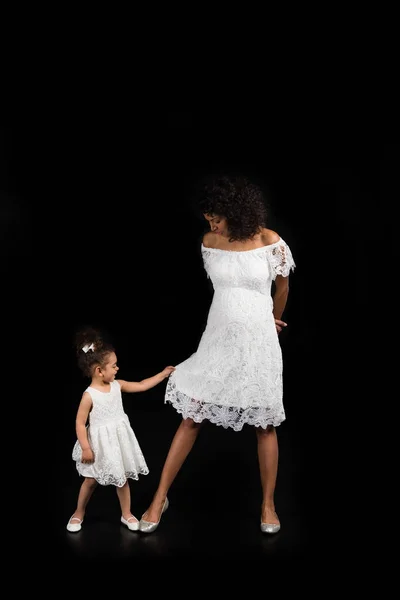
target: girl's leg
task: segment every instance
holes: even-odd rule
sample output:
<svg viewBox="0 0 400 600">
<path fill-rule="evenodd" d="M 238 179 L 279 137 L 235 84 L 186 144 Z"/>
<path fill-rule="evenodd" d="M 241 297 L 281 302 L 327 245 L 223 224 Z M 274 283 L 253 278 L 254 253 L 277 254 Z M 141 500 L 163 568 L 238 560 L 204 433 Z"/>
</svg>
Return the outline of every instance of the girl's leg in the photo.
<svg viewBox="0 0 400 600">
<path fill-rule="evenodd" d="M 126 483 L 121 487 L 117 487 L 116 489 L 121 508 L 122 517 L 126 520 L 131 519 L 132 524 L 138 520 L 132 515 L 131 510 L 131 499 L 130 486 L 127 480 Z"/>
<path fill-rule="evenodd" d="M 85 479 L 81 486 L 80 491 L 78 496 L 77 507 L 74 513 L 71 518 L 75 518 L 82 521 L 84 517 L 87 505 L 94 491 L 97 486 L 97 481 L 92 478 L 85 478 Z M 77 521 L 73 521 L 73 523 L 77 523 Z"/>
</svg>

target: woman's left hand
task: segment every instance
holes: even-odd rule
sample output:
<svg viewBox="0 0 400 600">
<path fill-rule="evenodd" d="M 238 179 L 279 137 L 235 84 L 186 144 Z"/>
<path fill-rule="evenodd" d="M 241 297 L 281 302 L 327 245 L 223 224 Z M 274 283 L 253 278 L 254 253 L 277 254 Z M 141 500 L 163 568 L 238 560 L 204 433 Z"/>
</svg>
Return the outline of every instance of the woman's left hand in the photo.
<svg viewBox="0 0 400 600">
<path fill-rule="evenodd" d="M 274 319 L 275 321 L 275 323 L 278 334 L 281 332 L 284 327 L 287 327 L 287 323 L 279 319 Z"/>
</svg>

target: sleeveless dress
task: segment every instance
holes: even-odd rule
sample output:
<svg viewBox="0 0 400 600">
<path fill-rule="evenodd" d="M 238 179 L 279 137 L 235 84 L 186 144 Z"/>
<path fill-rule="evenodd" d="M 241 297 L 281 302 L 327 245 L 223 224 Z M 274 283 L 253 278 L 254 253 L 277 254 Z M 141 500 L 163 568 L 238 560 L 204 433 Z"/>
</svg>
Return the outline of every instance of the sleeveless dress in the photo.
<svg viewBox="0 0 400 600">
<path fill-rule="evenodd" d="M 100 485 L 114 485 L 121 488 L 129 478 L 137 480 L 139 475 L 149 474 L 149 470 L 136 437 L 130 425 L 129 419 L 123 408 L 120 384 L 115 379 L 110 385 L 110 392 L 104 393 L 89 386 L 86 390 L 91 396 L 93 404 L 89 417 L 89 423 L 87 429 L 89 442 L 94 454 L 94 464 L 85 464 L 81 463 L 82 450 L 78 439 L 73 448 L 72 457 L 76 462 L 76 467 L 80 475 L 96 479 Z"/>
<path fill-rule="evenodd" d="M 201 249 L 204 267 L 213 285 L 214 291 L 206 325 L 196 352 L 176 366 L 176 370 L 169 377 L 165 394 L 165 403 L 170 403 L 185 418 L 192 418 L 196 423 L 207 419 L 214 424 L 239 431 L 246 424 L 265 428 L 269 425 L 278 426 L 286 419 L 283 405 L 282 356 L 274 319 L 271 286 L 277 275 L 288 277 L 295 264 L 290 250 L 284 239 L 273 244 L 252 250 L 236 251 L 207 248 L 202 244 Z"/>
</svg>

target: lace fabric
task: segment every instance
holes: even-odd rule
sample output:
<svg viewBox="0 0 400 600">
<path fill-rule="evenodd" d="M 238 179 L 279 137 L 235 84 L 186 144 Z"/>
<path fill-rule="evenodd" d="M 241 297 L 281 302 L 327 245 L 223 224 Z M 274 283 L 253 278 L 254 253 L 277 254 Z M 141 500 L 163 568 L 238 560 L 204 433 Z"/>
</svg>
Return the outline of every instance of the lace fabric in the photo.
<svg viewBox="0 0 400 600">
<path fill-rule="evenodd" d="M 110 393 L 103 393 L 91 387 L 87 388 L 92 398 L 93 405 L 89 416 L 88 435 L 89 442 L 94 454 L 95 460 L 93 464 L 85 464 L 81 463 L 82 449 L 77 439 L 73 449 L 72 457 L 76 462 L 76 467 L 80 475 L 93 478 L 102 485 L 113 485 L 121 487 L 125 484 L 128 478 L 137 480 L 140 474 L 147 475 L 149 471 L 137 439 L 130 425 L 129 419 L 123 408 L 120 386 L 116 380 L 111 385 Z"/>
<path fill-rule="evenodd" d="M 290 249 L 282 239 L 272 245 L 247 251 L 236 252 L 202 247 L 204 267 L 213 284 L 214 292 L 206 326 L 196 352 L 186 360 L 179 364 L 168 380 L 165 397 L 184 418 L 191 418 L 198 423 L 206 419 L 215 424 L 238 431 L 246 424 L 265 428 L 269 425 L 279 426 L 285 418 L 283 403 L 282 366 L 282 356 L 272 310 L 271 284 L 278 274 L 287 277 L 295 265 Z"/>
</svg>

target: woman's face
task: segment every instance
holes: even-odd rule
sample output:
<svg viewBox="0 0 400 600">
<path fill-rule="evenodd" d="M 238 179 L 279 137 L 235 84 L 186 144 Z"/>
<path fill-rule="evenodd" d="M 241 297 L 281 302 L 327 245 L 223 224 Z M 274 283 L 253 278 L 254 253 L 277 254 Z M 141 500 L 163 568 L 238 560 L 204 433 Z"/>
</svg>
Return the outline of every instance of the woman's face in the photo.
<svg viewBox="0 0 400 600">
<path fill-rule="evenodd" d="M 228 236 L 228 231 L 227 222 L 225 218 L 221 216 L 212 214 L 204 214 L 205 219 L 209 222 L 210 228 L 213 233 L 223 236 Z"/>
</svg>

